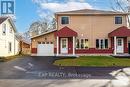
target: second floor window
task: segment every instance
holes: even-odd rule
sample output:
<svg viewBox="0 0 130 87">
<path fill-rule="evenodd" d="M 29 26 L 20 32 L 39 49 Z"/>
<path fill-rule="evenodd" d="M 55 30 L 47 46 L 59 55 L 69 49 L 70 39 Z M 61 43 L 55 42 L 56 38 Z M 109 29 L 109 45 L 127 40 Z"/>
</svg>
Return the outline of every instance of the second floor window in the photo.
<svg viewBox="0 0 130 87">
<path fill-rule="evenodd" d="M 11 26 L 9 32 L 12 33 L 13 29 Z"/>
<path fill-rule="evenodd" d="M 6 24 L 3 24 L 2 27 L 2 34 L 5 35 L 6 35 Z"/>
<path fill-rule="evenodd" d="M 61 17 L 61 24 L 69 24 L 69 17 Z"/>
<path fill-rule="evenodd" d="M 119 17 L 115 17 L 115 24 L 122 24 L 122 17 L 118 16 Z"/>
</svg>

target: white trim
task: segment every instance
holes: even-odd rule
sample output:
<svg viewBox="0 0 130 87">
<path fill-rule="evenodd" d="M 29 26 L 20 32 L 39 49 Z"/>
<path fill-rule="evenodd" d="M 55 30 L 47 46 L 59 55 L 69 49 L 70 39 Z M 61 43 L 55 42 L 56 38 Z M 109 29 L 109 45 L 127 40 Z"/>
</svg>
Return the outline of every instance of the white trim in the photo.
<svg viewBox="0 0 130 87">
<path fill-rule="evenodd" d="M 117 47 L 117 38 L 118 37 L 114 36 L 114 55 L 118 54 L 117 53 L 116 49 L 117 51 L 117 49 L 116 45 Z"/>
<path fill-rule="evenodd" d="M 79 48 L 77 49 L 81 49 L 81 39 L 79 39 Z"/>
<path fill-rule="evenodd" d="M 101 49 L 101 39 L 99 39 L 99 49 Z"/>
<path fill-rule="evenodd" d="M 109 39 L 107 38 L 103 39 L 98 39 L 99 41 L 99 48 L 95 48 L 98 49 L 108 49 L 109 48 Z M 105 48 L 105 39 L 107 39 L 108 41 L 108 48 Z M 102 43 L 103 47 L 104 48 L 101 48 L 101 40 L 103 40 L 103 45 Z"/>
<path fill-rule="evenodd" d="M 105 38 L 103 41 L 103 49 L 105 49 Z"/>
<path fill-rule="evenodd" d="M 76 43 L 75 47 L 76 49 L 89 49 L 90 47 L 89 48 L 89 39 L 87 38 L 81 38 L 79 39 L 80 38 L 75 38 L 75 43 Z M 85 39 L 87 39 L 88 41 L 87 40 L 88 46 L 88 48 L 85 48 L 85 43 Z M 81 39 L 83 39 L 83 41 L 84 47 L 82 48 L 81 47 Z M 77 48 L 77 40 L 79 40 L 79 48 Z"/>
<path fill-rule="evenodd" d="M 57 35 L 57 57 L 59 54 L 59 37 Z"/>
<path fill-rule="evenodd" d="M 52 29 L 54 30 L 50 30 L 39 35 L 37 35 L 33 37 L 30 38 L 32 39 L 43 35 L 53 32 L 58 30 L 56 29 Z"/>
<path fill-rule="evenodd" d="M 130 13 L 117 12 L 119 11 L 91 10 L 92 9 L 88 10 L 88 9 L 86 10 L 86 9 L 81 9 L 81 10 L 84 10 L 84 12 L 83 13 L 79 12 L 80 10 L 72 10 L 72 11 L 61 11 L 61 12 L 56 12 L 55 15 L 61 15 L 64 14 L 64 15 L 67 14 L 68 15 L 68 14 L 71 15 L 71 14 L 77 14 L 77 15 L 80 14 L 81 15 L 81 14 L 84 14 L 84 15 L 87 14 L 87 15 L 129 15 Z M 98 11 L 96 13 L 93 13 L 93 11 Z M 88 11 L 92 11 L 92 12 L 88 12 Z M 87 10 L 88 10 L 88 11 Z"/>
<path fill-rule="evenodd" d="M 75 55 L 75 37 L 73 35 L 73 55 Z"/>
</svg>

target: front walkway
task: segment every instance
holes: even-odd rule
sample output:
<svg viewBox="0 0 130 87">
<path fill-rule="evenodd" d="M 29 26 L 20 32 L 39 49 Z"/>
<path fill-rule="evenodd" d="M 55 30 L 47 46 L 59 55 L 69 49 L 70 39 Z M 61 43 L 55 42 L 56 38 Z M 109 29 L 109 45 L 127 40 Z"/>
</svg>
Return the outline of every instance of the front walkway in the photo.
<svg viewBox="0 0 130 87">
<path fill-rule="evenodd" d="M 124 54 L 119 54 L 113 55 L 111 56 L 118 58 L 130 58 L 130 54 L 126 53 L 122 53 Z"/>
</svg>

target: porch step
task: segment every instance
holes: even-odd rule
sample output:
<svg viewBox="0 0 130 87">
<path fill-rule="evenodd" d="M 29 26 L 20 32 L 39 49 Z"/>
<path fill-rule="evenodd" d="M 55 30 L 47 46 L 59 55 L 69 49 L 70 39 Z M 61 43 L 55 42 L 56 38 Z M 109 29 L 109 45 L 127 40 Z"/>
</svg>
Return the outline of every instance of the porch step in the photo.
<svg viewBox="0 0 130 87">
<path fill-rule="evenodd" d="M 80 56 L 76 55 L 72 55 L 64 54 L 60 54 L 57 56 L 55 57 L 67 58 L 67 57 L 76 58 Z"/>
<path fill-rule="evenodd" d="M 116 58 L 130 58 L 130 54 L 119 54 L 115 55 L 110 55 Z"/>
</svg>

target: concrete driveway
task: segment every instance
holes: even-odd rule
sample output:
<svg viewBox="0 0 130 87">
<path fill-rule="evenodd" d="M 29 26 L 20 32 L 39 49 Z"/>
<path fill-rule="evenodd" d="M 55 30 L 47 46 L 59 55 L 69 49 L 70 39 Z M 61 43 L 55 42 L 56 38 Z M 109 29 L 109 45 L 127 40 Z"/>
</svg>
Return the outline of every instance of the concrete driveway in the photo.
<svg viewBox="0 0 130 87">
<path fill-rule="evenodd" d="M 18 58 L 8 62 L 0 62 L 0 79 L 114 79 L 114 75 L 113 77 L 110 73 L 117 70 L 124 68 L 122 67 L 117 67 L 109 68 L 101 67 L 103 68 L 95 67 L 64 67 L 54 66 L 52 63 L 57 59 L 59 58 L 55 57 L 33 57 L 28 56 L 24 57 Z"/>
</svg>

